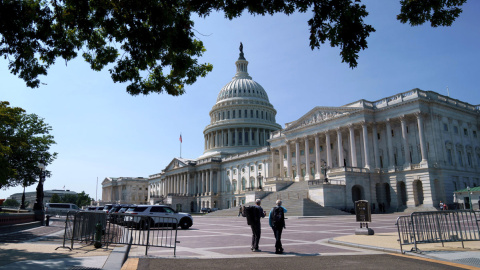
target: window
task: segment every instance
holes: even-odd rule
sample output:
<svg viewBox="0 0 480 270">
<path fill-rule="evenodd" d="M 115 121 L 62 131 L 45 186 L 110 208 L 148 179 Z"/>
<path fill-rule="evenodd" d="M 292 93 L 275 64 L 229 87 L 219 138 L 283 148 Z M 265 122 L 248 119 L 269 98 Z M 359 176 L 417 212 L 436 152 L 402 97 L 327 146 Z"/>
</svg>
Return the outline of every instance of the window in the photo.
<svg viewBox="0 0 480 270">
<path fill-rule="evenodd" d="M 263 169 L 262 168 L 262 164 L 259 164 L 258 167 L 259 170 Z"/>
<path fill-rule="evenodd" d="M 475 131 L 473 131 L 473 137 L 476 138 L 477 138 L 477 132 Z"/>
<path fill-rule="evenodd" d="M 305 151 L 304 150 L 300 150 L 300 155 L 303 156 L 305 155 Z"/>
<path fill-rule="evenodd" d="M 251 110 L 250 113 L 251 117 L 250 115 L 250 118 L 253 118 L 253 110 Z"/>
<path fill-rule="evenodd" d="M 248 114 L 246 113 L 249 111 L 245 110 L 244 111 L 245 118 L 248 118 Z"/>
<path fill-rule="evenodd" d="M 241 113 L 243 111 L 239 110 L 239 118 L 242 118 Z"/>
<path fill-rule="evenodd" d="M 380 138 L 380 133 L 377 133 L 377 139 L 380 140 L 381 136 Z"/>
<path fill-rule="evenodd" d="M 459 151 L 457 152 L 458 158 L 459 166 L 463 166 L 462 154 L 461 151 Z"/>
<path fill-rule="evenodd" d="M 227 119 L 230 119 L 230 111 L 228 111 L 227 114 Z"/>
<path fill-rule="evenodd" d="M 261 119 L 264 119 L 264 112 L 262 110 L 261 115 Z"/>
<path fill-rule="evenodd" d="M 297 175 L 297 174 L 296 170 L 293 170 L 292 174 L 293 172 L 293 174 L 294 179 Z"/>
<path fill-rule="evenodd" d="M 284 159 L 287 159 L 287 153 L 284 153 Z"/>
<path fill-rule="evenodd" d="M 232 120 L 233 119 L 235 119 L 235 112 L 237 111 L 233 110 Z"/>
<path fill-rule="evenodd" d="M 465 127 L 464 129 L 464 135 L 467 136 L 468 136 L 468 131 Z"/>
<path fill-rule="evenodd" d="M 447 149 L 447 157 L 448 163 L 449 165 L 453 165 L 452 151 L 451 149 Z"/>
<path fill-rule="evenodd" d="M 468 153 L 467 154 L 467 158 L 468 166 L 471 167 L 472 167 L 472 156 L 470 152 Z"/>
<path fill-rule="evenodd" d="M 444 131 L 448 131 L 448 124 L 444 123 L 443 125 L 444 129 Z"/>
<path fill-rule="evenodd" d="M 314 150 L 313 152 L 313 148 L 309 148 L 309 154 L 313 154 Z M 321 147 L 321 146 L 320 145 L 320 147 Z"/>
<path fill-rule="evenodd" d="M 240 184 L 242 184 L 241 188 L 243 189 L 241 190 L 245 190 L 246 186 L 246 182 L 245 178 L 242 177 L 242 183 Z"/>
<path fill-rule="evenodd" d="M 392 128 L 391 133 L 392 137 L 394 137 L 394 130 Z"/>
<path fill-rule="evenodd" d="M 230 171 L 227 170 L 227 176 L 231 175 L 230 174 Z"/>
<path fill-rule="evenodd" d="M 458 127 L 456 126 L 454 126 L 454 133 L 457 134 L 458 134 Z"/>
<path fill-rule="evenodd" d="M 234 175 L 238 174 L 237 173 L 236 169 L 233 170 Z"/>
<path fill-rule="evenodd" d="M 305 173 L 305 169 L 301 169 L 302 178 L 303 176 L 304 178 L 306 174 Z"/>
<path fill-rule="evenodd" d="M 319 146 L 320 153 L 321 152 L 323 151 L 323 146 Z"/>
<path fill-rule="evenodd" d="M 332 144 L 331 142 L 330 147 L 333 151 L 333 143 Z"/>
<path fill-rule="evenodd" d="M 226 119 L 225 118 L 225 112 L 222 112 L 222 120 Z"/>
<path fill-rule="evenodd" d="M 409 129 L 407 125 L 406 128 L 406 132 L 409 133 Z"/>
<path fill-rule="evenodd" d="M 313 175 L 315 174 L 315 170 L 313 165 L 311 168 L 310 174 Z"/>
<path fill-rule="evenodd" d="M 256 118 L 258 119 L 259 118 L 259 114 L 257 109 L 256 114 Z"/>
<path fill-rule="evenodd" d="M 291 157 L 295 158 L 294 157 L 296 156 L 295 152 L 291 152 Z"/>
<path fill-rule="evenodd" d="M 245 168 L 242 168 L 242 173 L 245 173 Z"/>
</svg>

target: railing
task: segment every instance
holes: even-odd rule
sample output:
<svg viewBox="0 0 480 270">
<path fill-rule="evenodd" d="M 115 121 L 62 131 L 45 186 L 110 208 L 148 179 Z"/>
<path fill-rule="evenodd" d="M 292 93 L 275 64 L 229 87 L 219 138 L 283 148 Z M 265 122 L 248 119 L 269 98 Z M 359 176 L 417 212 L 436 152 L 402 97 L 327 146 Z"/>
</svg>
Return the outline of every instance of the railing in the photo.
<svg viewBox="0 0 480 270">
<path fill-rule="evenodd" d="M 178 220 L 173 217 L 155 217 L 139 215 L 125 214 L 110 214 L 94 212 L 80 212 L 76 213 L 69 213 L 66 218 L 65 225 L 64 239 L 62 247 L 72 249 L 75 241 L 84 243 L 88 245 L 95 242 L 96 225 L 101 223 L 102 229 L 101 243 L 106 245 L 115 244 L 145 246 L 145 255 L 148 255 L 148 247 L 155 247 L 174 248 L 174 257 L 176 254 L 177 234 Z M 70 247 L 66 246 L 70 241 Z"/>
<path fill-rule="evenodd" d="M 408 216 L 401 216 L 397 218 L 396 224 L 399 236 L 398 240 L 400 245 L 401 251 L 403 254 L 403 245 L 414 245 L 412 251 L 418 251 L 417 244 L 428 243 L 441 243 L 443 247 L 445 242 L 462 242 L 462 247 L 464 247 L 464 241 L 480 241 L 480 230 L 477 217 L 478 211 L 456 210 L 458 211 L 442 211 L 420 212 L 415 212 Z"/>
<path fill-rule="evenodd" d="M 327 185 L 345 185 L 345 180 L 330 179 L 326 178 L 328 179 L 312 180 L 307 181 L 309 187 L 310 186 Z"/>
</svg>

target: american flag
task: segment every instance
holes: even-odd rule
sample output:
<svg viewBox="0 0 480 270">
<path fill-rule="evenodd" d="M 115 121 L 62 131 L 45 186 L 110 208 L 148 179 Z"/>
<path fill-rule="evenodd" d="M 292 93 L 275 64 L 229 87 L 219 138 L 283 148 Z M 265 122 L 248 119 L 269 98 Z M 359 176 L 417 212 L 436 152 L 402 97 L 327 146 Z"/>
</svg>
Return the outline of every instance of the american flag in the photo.
<svg viewBox="0 0 480 270">
<path fill-rule="evenodd" d="M 182 139 L 182 135 L 180 133 L 179 141 L 182 143 L 183 142 Z"/>
</svg>

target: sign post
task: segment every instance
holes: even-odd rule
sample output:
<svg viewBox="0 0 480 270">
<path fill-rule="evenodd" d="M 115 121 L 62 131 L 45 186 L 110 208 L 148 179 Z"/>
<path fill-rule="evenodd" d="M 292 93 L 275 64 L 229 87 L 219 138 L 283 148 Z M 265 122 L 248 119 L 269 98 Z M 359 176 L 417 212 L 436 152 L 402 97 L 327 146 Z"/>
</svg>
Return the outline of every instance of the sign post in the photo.
<svg viewBox="0 0 480 270">
<path fill-rule="evenodd" d="M 368 223 L 371 222 L 371 212 L 369 202 L 365 200 L 360 200 L 355 202 L 355 207 L 356 221 L 361 223 L 360 224 L 360 228 L 356 229 L 355 234 L 358 235 L 373 235 L 374 231 L 372 229 L 368 228 Z"/>
</svg>

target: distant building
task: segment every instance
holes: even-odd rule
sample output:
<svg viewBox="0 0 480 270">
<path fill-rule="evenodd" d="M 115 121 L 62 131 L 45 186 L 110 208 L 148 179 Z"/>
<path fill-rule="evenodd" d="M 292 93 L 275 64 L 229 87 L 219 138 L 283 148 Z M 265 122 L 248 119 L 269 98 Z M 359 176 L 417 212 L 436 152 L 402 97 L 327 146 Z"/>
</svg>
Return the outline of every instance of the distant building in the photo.
<svg viewBox="0 0 480 270">
<path fill-rule="evenodd" d="M 103 180 L 102 185 L 102 198 L 101 205 L 112 203 L 117 204 L 146 204 L 148 195 L 148 178 L 138 177 L 108 177 Z"/>
<path fill-rule="evenodd" d="M 470 203 L 474 210 L 476 210 L 480 209 L 479 207 L 480 201 L 480 186 L 476 186 L 474 183 L 474 187 L 467 187 L 463 189 L 455 191 L 454 194 L 454 201 L 460 209 L 470 209 Z"/>
<path fill-rule="evenodd" d="M 68 190 L 44 190 L 44 196 L 43 203 L 45 206 L 45 203 L 49 203 L 53 195 L 56 194 L 61 197 L 65 195 L 77 195 L 77 192 L 72 191 Z M 25 202 L 29 202 L 29 204 L 27 208 L 33 208 L 34 203 L 36 202 L 36 198 L 37 196 L 36 191 L 33 191 L 29 192 L 25 192 Z M 15 193 L 10 196 L 9 199 L 14 199 L 21 203 L 23 193 Z"/>
</svg>

